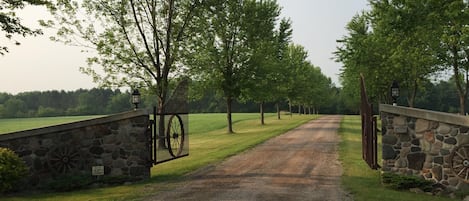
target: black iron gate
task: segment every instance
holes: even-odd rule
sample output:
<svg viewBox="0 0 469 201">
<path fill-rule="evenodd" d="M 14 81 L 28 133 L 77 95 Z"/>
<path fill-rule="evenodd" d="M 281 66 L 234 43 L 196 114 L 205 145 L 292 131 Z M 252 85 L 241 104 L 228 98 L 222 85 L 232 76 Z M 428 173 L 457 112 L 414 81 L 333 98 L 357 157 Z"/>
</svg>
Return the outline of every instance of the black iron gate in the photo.
<svg viewBox="0 0 469 201">
<path fill-rule="evenodd" d="M 165 112 L 161 113 L 158 113 L 156 107 L 153 107 L 153 114 L 151 120 L 150 127 L 151 133 L 149 137 L 150 142 L 149 144 L 151 152 L 151 160 L 154 165 L 190 155 L 189 154 L 189 140 L 188 136 L 189 130 L 189 123 L 188 118 L 189 118 L 187 98 L 188 81 L 186 80 L 180 82 L 173 92 L 171 97 L 167 102 L 165 106 Z"/>
<path fill-rule="evenodd" d="M 366 92 L 365 84 L 363 75 L 360 75 L 361 99 L 361 103 L 360 110 L 362 126 L 362 158 L 364 159 L 371 169 L 377 169 L 381 167 L 378 165 L 377 156 L 378 151 L 377 142 L 377 120 L 373 113 L 372 104 L 369 103 L 368 98 Z"/>
</svg>

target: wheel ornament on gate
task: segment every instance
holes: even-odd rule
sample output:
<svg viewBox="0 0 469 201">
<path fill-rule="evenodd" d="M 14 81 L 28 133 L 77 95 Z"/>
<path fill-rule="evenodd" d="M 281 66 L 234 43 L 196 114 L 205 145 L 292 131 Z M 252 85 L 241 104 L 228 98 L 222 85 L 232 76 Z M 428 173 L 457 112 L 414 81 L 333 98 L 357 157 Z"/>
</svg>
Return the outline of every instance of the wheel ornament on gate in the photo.
<svg viewBox="0 0 469 201">
<path fill-rule="evenodd" d="M 52 150 L 49 154 L 49 160 L 48 162 L 50 167 L 55 171 L 59 173 L 65 173 L 69 172 L 73 169 L 77 168 L 80 160 L 80 156 L 79 152 L 75 149 L 71 147 L 65 146 L 59 146 Z"/>
<path fill-rule="evenodd" d="M 169 119 L 167 133 L 166 135 L 167 145 L 169 152 L 173 157 L 177 157 L 182 153 L 184 142 L 184 136 L 185 136 L 183 124 L 181 117 L 178 115 L 172 115 Z"/>
<path fill-rule="evenodd" d="M 452 171 L 459 177 L 463 179 L 464 179 L 465 182 L 469 182 L 469 144 L 465 144 L 467 145 L 462 145 L 454 148 L 454 149 L 450 156 L 451 166 Z"/>
</svg>

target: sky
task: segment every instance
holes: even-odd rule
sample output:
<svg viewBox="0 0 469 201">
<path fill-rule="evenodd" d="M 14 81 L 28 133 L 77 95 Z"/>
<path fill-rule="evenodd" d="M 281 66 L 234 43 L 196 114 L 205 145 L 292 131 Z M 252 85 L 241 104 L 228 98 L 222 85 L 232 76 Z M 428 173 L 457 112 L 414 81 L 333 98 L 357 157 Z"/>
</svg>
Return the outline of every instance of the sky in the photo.
<svg viewBox="0 0 469 201">
<path fill-rule="evenodd" d="M 0 92 L 5 92 L 15 94 L 22 92 L 31 91 L 64 90 L 68 91 L 82 88 L 87 89 L 97 86 L 88 75 L 82 74 L 78 68 L 86 66 L 86 55 L 80 51 L 80 47 L 67 46 L 60 43 L 50 41 L 48 37 L 53 34 L 53 30 L 44 30 L 45 34 L 40 36 L 23 38 L 15 37 L 22 43 L 18 47 L 2 37 L 1 31 L 0 44 L 9 46 L 10 52 L 0 57 Z M 313 64 L 320 67 L 323 73 L 339 86 L 339 76 L 341 64 L 334 62 L 332 53 L 337 49 L 336 40 L 341 38 L 347 34 L 345 27 L 353 16 L 369 8 L 367 0 L 276 0 L 282 8 L 281 17 L 291 18 L 293 32 L 292 41 L 296 44 L 302 45 L 308 52 L 308 59 Z M 37 19 L 47 16 L 45 9 L 32 7 L 28 7 L 18 13 L 26 24 L 34 27 L 38 27 Z"/>
</svg>

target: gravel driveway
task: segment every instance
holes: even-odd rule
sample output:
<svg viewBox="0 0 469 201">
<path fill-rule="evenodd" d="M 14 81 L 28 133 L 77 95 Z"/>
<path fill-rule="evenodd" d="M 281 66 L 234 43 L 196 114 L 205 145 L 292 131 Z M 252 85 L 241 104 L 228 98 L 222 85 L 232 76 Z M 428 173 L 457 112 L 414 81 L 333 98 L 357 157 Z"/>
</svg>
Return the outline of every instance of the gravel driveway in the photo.
<svg viewBox="0 0 469 201">
<path fill-rule="evenodd" d="M 337 133 L 342 116 L 323 116 L 277 137 L 273 138 L 254 148 L 241 154 L 234 156 L 217 165 L 208 167 L 193 174 L 170 190 L 161 192 L 147 200 L 260 200 L 271 201 L 280 200 L 305 200 L 332 201 L 353 200 L 349 195 L 340 188 L 340 178 L 342 170 L 338 157 L 337 149 L 340 139 Z"/>
</svg>

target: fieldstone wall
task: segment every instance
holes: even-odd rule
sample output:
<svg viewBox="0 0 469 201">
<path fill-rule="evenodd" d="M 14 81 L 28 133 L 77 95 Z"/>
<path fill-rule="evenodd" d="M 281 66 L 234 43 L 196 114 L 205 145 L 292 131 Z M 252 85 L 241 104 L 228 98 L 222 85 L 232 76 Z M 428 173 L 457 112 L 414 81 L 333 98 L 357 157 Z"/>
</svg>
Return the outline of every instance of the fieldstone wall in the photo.
<svg viewBox="0 0 469 201">
<path fill-rule="evenodd" d="M 467 186 L 469 179 L 469 117 L 451 114 L 418 109 L 386 105 L 380 105 L 380 109 L 382 122 L 382 147 L 383 171 L 393 172 L 410 175 L 418 175 L 428 180 L 431 180 L 442 185 L 449 190 L 453 191 Z"/>
<path fill-rule="evenodd" d="M 75 175 L 98 180 L 105 178 L 116 178 L 120 181 L 133 181 L 145 179 L 150 177 L 151 160 L 148 128 L 149 124 L 149 115 L 147 111 L 138 110 L 100 118 L 43 128 L 0 135 L 0 147 L 6 147 L 16 152 L 26 163 L 30 171 L 30 175 L 25 182 L 29 188 L 41 187 L 41 183 L 56 179 L 61 179 Z"/>
</svg>

